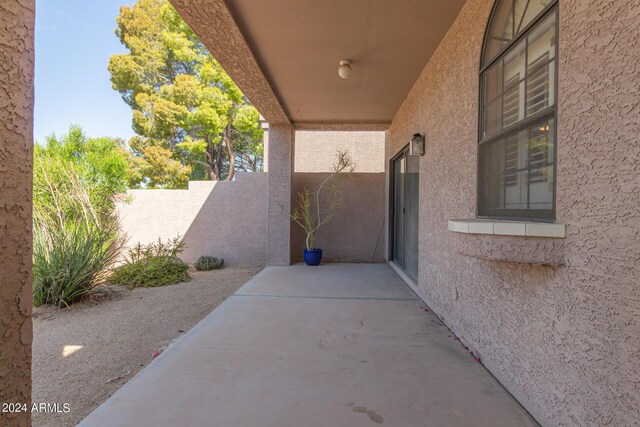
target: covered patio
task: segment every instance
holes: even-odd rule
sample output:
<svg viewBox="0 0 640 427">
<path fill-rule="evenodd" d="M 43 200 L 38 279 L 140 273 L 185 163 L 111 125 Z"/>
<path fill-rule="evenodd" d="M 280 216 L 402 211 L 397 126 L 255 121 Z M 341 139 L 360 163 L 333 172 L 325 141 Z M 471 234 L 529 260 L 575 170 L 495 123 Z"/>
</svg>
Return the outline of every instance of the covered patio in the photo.
<svg viewBox="0 0 640 427">
<path fill-rule="evenodd" d="M 542 425 L 637 425 L 640 418 L 640 171 L 639 114 L 640 2 L 612 0 L 479 0 L 421 1 L 168 0 L 269 124 L 265 153 L 266 188 L 264 260 L 268 267 L 92 414 L 82 425 L 305 425 L 523 425 L 535 423 L 518 402 Z M 0 229 L 0 336 L 0 395 L 5 401 L 31 402 L 32 165 L 34 0 L 10 0 L 0 3 L 0 124 L 4 144 L 0 147 Z M 384 131 L 384 181 L 362 187 L 384 198 L 383 219 L 367 222 L 354 211 L 325 238 L 335 246 L 324 250 L 338 254 L 337 241 L 353 253 L 369 253 L 401 266 L 419 300 L 388 265 L 326 265 L 313 270 L 297 265 L 291 217 L 296 193 L 296 132 L 311 131 Z M 30 425 L 30 413 L 0 415 L 13 425 Z M 355 199 L 346 204 L 370 211 L 370 198 Z M 382 251 L 362 252 L 362 242 L 374 242 Z M 483 360 L 478 364 L 449 330 Z M 243 239 L 257 239 L 244 228 L 236 233 Z"/>
<path fill-rule="evenodd" d="M 166 351 L 82 422 L 80 426 L 154 426 L 197 425 L 259 427 L 293 425 L 316 426 L 353 426 L 382 424 L 399 427 L 425 425 L 438 426 L 489 425 L 517 426 L 538 425 L 518 403 L 452 335 L 390 267 L 384 264 L 329 264 L 314 268 L 296 265 L 267 267 Z"/>
</svg>

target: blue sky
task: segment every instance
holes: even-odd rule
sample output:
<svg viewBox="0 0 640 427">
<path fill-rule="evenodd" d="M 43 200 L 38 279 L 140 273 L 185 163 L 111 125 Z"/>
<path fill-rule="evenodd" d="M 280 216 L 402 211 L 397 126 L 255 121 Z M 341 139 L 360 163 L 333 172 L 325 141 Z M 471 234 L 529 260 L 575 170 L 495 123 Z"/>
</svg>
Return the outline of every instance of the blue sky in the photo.
<svg viewBox="0 0 640 427">
<path fill-rule="evenodd" d="M 135 0 L 36 0 L 35 58 L 35 113 L 34 136 L 37 142 L 44 142 L 44 137 L 52 133 L 59 135 L 65 134 L 71 124 L 81 125 L 89 137 L 112 136 L 127 139 L 133 135 L 131 127 L 131 110 L 122 100 L 119 93 L 112 89 L 107 68 L 109 58 L 112 54 L 126 52 L 114 33 L 120 5 L 133 4 Z"/>
</svg>

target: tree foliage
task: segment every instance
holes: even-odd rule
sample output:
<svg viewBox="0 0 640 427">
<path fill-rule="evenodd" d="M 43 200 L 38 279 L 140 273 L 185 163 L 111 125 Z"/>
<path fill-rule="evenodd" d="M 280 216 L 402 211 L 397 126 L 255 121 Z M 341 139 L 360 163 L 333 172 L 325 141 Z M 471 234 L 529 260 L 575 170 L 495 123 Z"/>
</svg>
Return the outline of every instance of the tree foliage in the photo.
<svg viewBox="0 0 640 427">
<path fill-rule="evenodd" d="M 112 55 L 108 67 L 114 89 L 121 93 L 123 100 L 133 109 L 133 128 L 137 135 L 129 143 L 133 153 L 138 185 L 174 188 L 184 186 L 189 179 L 232 179 L 235 170 L 260 170 L 262 166 L 262 130 L 256 110 L 173 8 L 166 0 L 139 0 L 133 7 L 122 6 L 117 22 L 116 34 L 130 53 Z"/>
<path fill-rule="evenodd" d="M 46 137 L 44 144 L 36 144 L 34 148 L 34 204 L 36 208 L 45 209 L 54 206 L 53 192 L 57 190 L 72 190 L 64 187 L 69 184 L 69 172 L 77 176 L 83 188 L 89 196 L 91 204 L 99 215 L 110 215 L 114 206 L 114 195 L 126 191 L 131 179 L 132 168 L 129 158 L 129 154 L 123 141 L 119 139 L 106 137 L 100 138 L 88 138 L 79 126 L 71 126 L 68 133 L 60 137 L 53 135 Z"/>
</svg>

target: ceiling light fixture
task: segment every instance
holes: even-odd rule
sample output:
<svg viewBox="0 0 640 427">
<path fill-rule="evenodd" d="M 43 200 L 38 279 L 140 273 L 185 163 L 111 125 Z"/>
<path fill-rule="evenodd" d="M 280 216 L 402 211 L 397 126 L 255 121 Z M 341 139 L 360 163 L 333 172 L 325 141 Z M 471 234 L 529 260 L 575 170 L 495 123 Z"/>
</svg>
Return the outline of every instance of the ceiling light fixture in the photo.
<svg viewBox="0 0 640 427">
<path fill-rule="evenodd" d="M 341 60 L 339 65 L 338 72 L 339 76 L 343 79 L 348 79 L 350 76 L 352 71 L 351 62 L 352 61 L 346 60 Z"/>
</svg>

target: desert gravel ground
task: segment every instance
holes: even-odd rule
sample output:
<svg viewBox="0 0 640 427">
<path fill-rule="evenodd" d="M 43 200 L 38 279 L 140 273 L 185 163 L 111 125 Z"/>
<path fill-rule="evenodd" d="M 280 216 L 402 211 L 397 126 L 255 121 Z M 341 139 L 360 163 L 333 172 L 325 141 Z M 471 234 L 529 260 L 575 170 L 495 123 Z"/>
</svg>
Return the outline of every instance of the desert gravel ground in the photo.
<svg viewBox="0 0 640 427">
<path fill-rule="evenodd" d="M 74 426 L 152 360 L 154 353 L 162 351 L 176 339 L 191 328 L 259 271 L 259 266 L 230 266 L 220 270 L 191 273 L 192 281 L 164 287 L 130 289 L 110 286 L 90 300 L 62 310 L 46 307 L 34 309 L 33 374 L 33 402 L 69 404 L 69 413 L 33 413 L 33 426 Z"/>
</svg>

